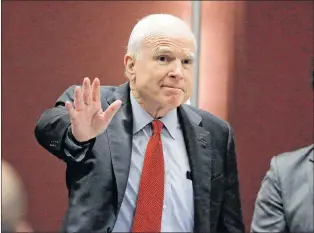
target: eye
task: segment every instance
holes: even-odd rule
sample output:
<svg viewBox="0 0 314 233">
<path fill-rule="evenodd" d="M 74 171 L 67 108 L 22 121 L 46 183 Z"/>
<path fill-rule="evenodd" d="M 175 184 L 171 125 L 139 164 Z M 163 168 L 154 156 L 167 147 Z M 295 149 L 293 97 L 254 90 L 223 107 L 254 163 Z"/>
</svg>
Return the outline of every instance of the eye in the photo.
<svg viewBox="0 0 314 233">
<path fill-rule="evenodd" d="M 182 64 L 193 64 L 193 60 L 189 58 L 187 59 L 182 60 Z"/>
<path fill-rule="evenodd" d="M 169 56 L 163 55 L 159 56 L 158 55 L 157 60 L 162 63 L 170 62 L 170 60 L 171 60 Z"/>
</svg>

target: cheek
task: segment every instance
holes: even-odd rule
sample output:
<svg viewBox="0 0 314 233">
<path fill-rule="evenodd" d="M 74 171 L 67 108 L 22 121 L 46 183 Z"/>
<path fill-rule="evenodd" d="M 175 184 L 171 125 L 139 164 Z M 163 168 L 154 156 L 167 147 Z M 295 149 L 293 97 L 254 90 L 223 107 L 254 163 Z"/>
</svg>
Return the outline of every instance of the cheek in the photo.
<svg viewBox="0 0 314 233">
<path fill-rule="evenodd" d="M 164 80 L 169 72 L 161 71 L 160 69 L 156 69 L 156 71 L 151 73 L 151 75 L 148 84 L 148 88 L 152 91 L 153 91 L 155 95 L 162 92 L 162 88 L 161 87 L 164 81 Z M 159 93 L 156 93 L 157 92 Z"/>
<path fill-rule="evenodd" d="M 168 73 L 164 71 L 157 67 L 153 66 L 148 68 L 143 72 L 145 75 L 144 77 L 145 83 L 147 86 L 153 89 L 155 89 L 155 87 L 159 85 L 160 86 L 162 81 L 167 74 Z"/>
<path fill-rule="evenodd" d="M 147 96 L 150 96 L 150 98 L 158 98 L 161 94 L 161 87 L 160 89 L 161 84 L 160 80 L 156 75 L 148 74 L 147 72 L 147 75 L 141 79 L 140 83 L 137 87 L 139 88 L 141 92 Z"/>
<path fill-rule="evenodd" d="M 193 77 L 190 73 L 185 77 L 187 77 L 186 80 L 186 92 L 187 92 L 186 94 L 190 95 L 193 89 Z"/>
</svg>

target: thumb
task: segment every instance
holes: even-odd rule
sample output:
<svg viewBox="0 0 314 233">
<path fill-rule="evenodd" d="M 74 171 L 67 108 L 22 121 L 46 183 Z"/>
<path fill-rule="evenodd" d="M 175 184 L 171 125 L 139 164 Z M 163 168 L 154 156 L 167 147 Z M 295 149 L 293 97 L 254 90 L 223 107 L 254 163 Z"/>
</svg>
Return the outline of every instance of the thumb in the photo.
<svg viewBox="0 0 314 233">
<path fill-rule="evenodd" d="M 121 100 L 117 100 L 114 102 L 102 113 L 103 121 L 107 123 L 108 125 L 116 113 L 120 108 L 122 104 L 122 101 Z"/>
</svg>

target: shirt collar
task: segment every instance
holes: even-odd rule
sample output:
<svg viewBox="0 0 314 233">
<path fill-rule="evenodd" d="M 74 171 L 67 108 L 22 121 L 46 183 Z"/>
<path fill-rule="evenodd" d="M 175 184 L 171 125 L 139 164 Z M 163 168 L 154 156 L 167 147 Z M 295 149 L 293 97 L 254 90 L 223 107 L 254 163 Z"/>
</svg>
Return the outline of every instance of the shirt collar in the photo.
<svg viewBox="0 0 314 233">
<path fill-rule="evenodd" d="M 147 124 L 151 123 L 154 119 L 149 113 L 147 113 L 137 101 L 134 96 L 132 92 L 130 92 L 130 99 L 132 108 L 133 116 L 133 134 L 137 133 L 139 131 L 144 128 Z M 168 131 L 172 138 L 175 139 L 176 137 L 177 128 L 178 120 L 177 107 L 169 112 L 163 117 L 158 120 L 162 121 L 165 127 Z"/>
</svg>

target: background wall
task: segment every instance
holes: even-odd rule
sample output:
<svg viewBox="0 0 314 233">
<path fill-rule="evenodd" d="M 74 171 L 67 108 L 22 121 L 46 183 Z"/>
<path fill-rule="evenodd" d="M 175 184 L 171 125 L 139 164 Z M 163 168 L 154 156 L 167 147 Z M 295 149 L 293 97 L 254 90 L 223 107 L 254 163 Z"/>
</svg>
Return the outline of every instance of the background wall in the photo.
<svg viewBox="0 0 314 233">
<path fill-rule="evenodd" d="M 24 179 L 29 195 L 29 219 L 36 231 L 55 231 L 59 229 L 67 204 L 67 194 L 65 184 L 64 164 L 56 159 L 37 144 L 33 135 L 35 122 L 43 111 L 53 105 L 55 101 L 68 86 L 81 83 L 83 77 L 87 76 L 91 78 L 98 76 L 103 84 L 111 85 L 120 84 L 126 80 L 123 75 L 123 57 L 129 34 L 137 20 L 148 14 L 157 12 L 170 13 L 189 21 L 191 8 L 190 1 L 179 2 L 149 1 L 141 2 L 108 2 L 92 1 L 88 2 L 34 1 L 4 1 L 2 7 L 2 157 L 12 163 Z M 311 143 L 313 123 L 313 99 L 309 81 L 311 64 L 313 53 L 313 2 L 251 2 L 240 3 L 203 3 L 203 17 L 200 89 L 200 107 L 230 121 L 234 128 L 237 142 L 238 157 L 244 215 L 247 227 L 250 222 L 257 191 L 263 176 L 268 168 L 270 157 L 278 153 Z M 214 87 L 210 92 L 203 87 Z"/>
</svg>

